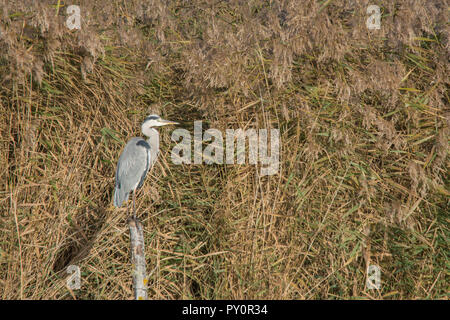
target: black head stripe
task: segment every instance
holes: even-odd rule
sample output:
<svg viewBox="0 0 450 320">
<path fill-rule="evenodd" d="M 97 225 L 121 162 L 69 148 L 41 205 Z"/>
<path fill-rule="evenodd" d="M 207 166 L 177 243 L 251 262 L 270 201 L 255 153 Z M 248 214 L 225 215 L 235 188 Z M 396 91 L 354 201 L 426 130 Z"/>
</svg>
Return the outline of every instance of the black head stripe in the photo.
<svg viewBox="0 0 450 320">
<path fill-rule="evenodd" d="M 156 120 L 160 119 L 160 117 L 155 115 L 149 115 L 151 116 L 146 117 L 144 121 L 144 122 L 150 120 Z"/>
</svg>

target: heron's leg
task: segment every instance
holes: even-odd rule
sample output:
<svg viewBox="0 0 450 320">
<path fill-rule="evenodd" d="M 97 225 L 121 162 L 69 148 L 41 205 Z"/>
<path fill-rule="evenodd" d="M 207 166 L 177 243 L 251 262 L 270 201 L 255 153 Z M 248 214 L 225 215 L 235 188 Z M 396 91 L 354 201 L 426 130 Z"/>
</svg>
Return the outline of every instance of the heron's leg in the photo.
<svg viewBox="0 0 450 320">
<path fill-rule="evenodd" d="M 133 190 L 133 218 L 136 219 L 136 215 L 135 204 L 135 196 L 136 190 Z"/>
</svg>

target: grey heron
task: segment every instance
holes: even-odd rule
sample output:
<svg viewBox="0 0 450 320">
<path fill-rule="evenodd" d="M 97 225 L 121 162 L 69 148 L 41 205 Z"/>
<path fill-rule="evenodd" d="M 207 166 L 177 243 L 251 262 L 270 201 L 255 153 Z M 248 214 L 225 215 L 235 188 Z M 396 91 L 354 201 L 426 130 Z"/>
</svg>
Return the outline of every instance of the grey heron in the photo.
<svg viewBox="0 0 450 320">
<path fill-rule="evenodd" d="M 141 126 L 141 131 L 148 139 L 146 140 L 140 137 L 134 137 L 129 140 L 119 158 L 117 165 L 115 180 L 115 187 L 113 201 L 115 207 L 121 207 L 124 201 L 127 201 L 131 192 L 133 192 L 133 218 L 135 218 L 135 191 L 141 187 L 150 168 L 156 161 L 159 151 L 159 134 L 155 127 L 173 124 L 179 124 L 176 122 L 162 119 L 160 116 L 153 114 L 146 117 Z"/>
</svg>

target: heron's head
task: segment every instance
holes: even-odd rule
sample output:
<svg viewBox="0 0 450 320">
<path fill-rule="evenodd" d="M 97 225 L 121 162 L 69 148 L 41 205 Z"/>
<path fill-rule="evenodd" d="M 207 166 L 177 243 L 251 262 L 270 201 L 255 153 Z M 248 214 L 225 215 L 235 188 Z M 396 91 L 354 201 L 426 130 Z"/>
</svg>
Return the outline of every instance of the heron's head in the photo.
<svg viewBox="0 0 450 320">
<path fill-rule="evenodd" d="M 149 134 L 148 134 L 152 128 L 157 127 L 163 126 L 171 124 L 178 124 L 177 122 L 163 119 L 159 116 L 155 114 L 154 114 L 147 116 L 142 124 L 141 129 L 143 133 L 147 136 L 149 136 Z"/>
</svg>

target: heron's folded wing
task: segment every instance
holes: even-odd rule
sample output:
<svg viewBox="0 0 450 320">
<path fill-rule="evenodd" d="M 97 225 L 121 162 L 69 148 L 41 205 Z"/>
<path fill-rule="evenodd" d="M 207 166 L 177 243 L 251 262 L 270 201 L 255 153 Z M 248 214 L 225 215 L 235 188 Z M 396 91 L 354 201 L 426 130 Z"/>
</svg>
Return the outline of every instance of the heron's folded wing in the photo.
<svg viewBox="0 0 450 320">
<path fill-rule="evenodd" d="M 116 187 L 126 192 L 130 192 L 138 186 L 142 178 L 148 172 L 148 150 L 149 146 L 145 140 L 141 138 L 133 138 L 128 142 L 119 158 L 116 174 Z"/>
</svg>

